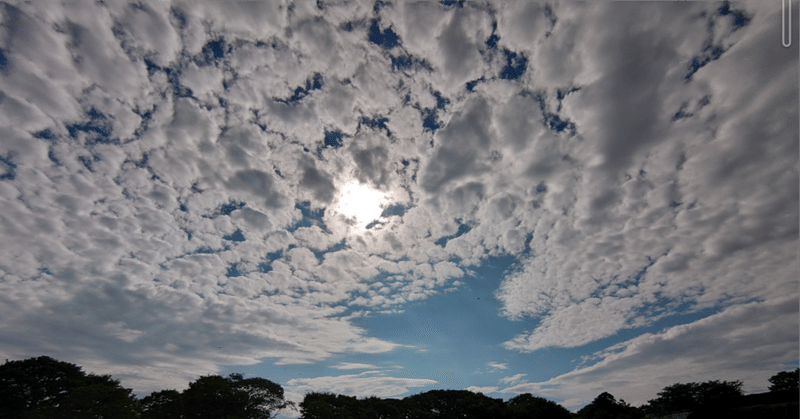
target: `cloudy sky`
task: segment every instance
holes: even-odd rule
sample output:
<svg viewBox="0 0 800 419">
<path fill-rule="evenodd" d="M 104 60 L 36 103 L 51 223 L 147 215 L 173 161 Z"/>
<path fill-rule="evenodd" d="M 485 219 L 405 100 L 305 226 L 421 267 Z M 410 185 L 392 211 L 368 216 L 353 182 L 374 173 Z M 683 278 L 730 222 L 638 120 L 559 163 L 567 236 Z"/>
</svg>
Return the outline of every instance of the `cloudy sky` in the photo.
<svg viewBox="0 0 800 419">
<path fill-rule="evenodd" d="M 240 372 L 277 381 L 297 403 L 308 390 L 361 396 L 401 397 L 433 389 L 467 389 L 505 400 L 528 391 L 575 409 L 605 390 L 637 406 L 675 382 L 742 379 L 746 392 L 766 391 L 767 378 L 798 363 L 798 19 L 793 19 L 791 48 L 782 48 L 780 2 L 559 3 L 408 2 L 162 3 L 3 3 L 0 40 L 0 357 L 15 360 L 45 354 L 116 378 L 141 396 L 160 389 L 182 389 L 202 374 Z"/>
</svg>

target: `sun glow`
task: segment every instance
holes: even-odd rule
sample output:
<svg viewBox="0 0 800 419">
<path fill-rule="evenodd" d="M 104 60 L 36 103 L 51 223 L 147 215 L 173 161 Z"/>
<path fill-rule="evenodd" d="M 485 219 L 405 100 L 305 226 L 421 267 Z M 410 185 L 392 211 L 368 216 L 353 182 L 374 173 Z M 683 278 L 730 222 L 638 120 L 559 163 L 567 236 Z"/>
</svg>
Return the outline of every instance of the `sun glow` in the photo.
<svg viewBox="0 0 800 419">
<path fill-rule="evenodd" d="M 381 192 L 354 181 L 347 183 L 341 190 L 338 201 L 337 211 L 344 216 L 355 223 L 356 227 L 361 231 L 365 230 L 367 225 L 380 217 L 383 210 L 382 207 L 387 201 L 387 197 Z"/>
</svg>

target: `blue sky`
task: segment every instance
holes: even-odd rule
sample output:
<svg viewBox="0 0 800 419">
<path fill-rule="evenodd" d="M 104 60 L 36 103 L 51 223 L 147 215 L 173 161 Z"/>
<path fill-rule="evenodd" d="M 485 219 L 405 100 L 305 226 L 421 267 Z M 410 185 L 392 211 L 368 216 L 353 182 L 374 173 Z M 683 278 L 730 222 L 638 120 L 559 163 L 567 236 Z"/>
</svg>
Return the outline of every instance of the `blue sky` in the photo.
<svg viewBox="0 0 800 419">
<path fill-rule="evenodd" d="M 116 378 L 142 396 L 161 389 L 182 389 L 200 375 L 239 372 L 275 380 L 296 403 L 310 390 L 359 396 L 402 397 L 431 389 L 466 389 L 505 399 L 530 392 L 577 410 L 605 390 L 637 406 L 676 382 L 743 380 L 745 392 L 766 391 L 769 376 L 798 365 L 798 47 L 780 45 L 780 4 L 764 2 L 339 2 L 190 3 L 162 1 L 135 3 L 2 4 L 0 17 L 0 255 L 0 356 L 16 360 L 45 354 Z"/>
</svg>

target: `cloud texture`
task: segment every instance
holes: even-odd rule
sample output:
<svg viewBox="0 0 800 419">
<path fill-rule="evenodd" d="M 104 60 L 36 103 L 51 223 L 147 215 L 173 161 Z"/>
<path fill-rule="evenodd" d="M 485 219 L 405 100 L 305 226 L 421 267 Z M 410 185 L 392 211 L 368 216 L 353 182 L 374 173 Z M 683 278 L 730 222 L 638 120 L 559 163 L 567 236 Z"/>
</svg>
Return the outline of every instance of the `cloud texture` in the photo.
<svg viewBox="0 0 800 419">
<path fill-rule="evenodd" d="M 511 255 L 519 261 L 498 284 L 495 294 L 505 321 L 531 320 L 532 327 L 496 344 L 517 352 L 578 347 L 678 314 L 716 308 L 720 313 L 695 323 L 640 336 L 600 353 L 596 364 L 556 378 L 544 387 L 509 371 L 497 388 L 510 392 L 533 391 L 578 403 L 594 396 L 589 382 L 616 382 L 627 390 L 639 385 L 617 375 L 696 371 L 731 371 L 731 379 L 755 377 L 797 357 L 798 125 L 798 53 L 779 44 L 779 9 L 768 3 L 477 3 L 338 3 L 334 2 L 202 3 L 68 3 L 3 4 L 0 11 L 0 296 L 0 357 L 19 358 L 45 353 L 119 378 L 140 393 L 178 387 L 223 365 L 245 365 L 267 360 L 281 365 L 318 363 L 342 354 L 381 354 L 401 346 L 353 324 L 355 318 L 403 311 L 410 303 L 461 287 L 490 256 Z M 286 382 L 297 394 L 314 389 L 362 395 L 396 396 L 436 381 L 370 372 Z M 362 226 L 341 210 L 347 185 L 364 184 L 384 197 L 381 217 Z M 724 345 L 694 353 L 692 343 L 711 333 Z M 746 356 L 715 356 L 721 347 L 753 348 Z M 343 362 L 335 369 L 371 369 L 373 364 Z"/>
</svg>

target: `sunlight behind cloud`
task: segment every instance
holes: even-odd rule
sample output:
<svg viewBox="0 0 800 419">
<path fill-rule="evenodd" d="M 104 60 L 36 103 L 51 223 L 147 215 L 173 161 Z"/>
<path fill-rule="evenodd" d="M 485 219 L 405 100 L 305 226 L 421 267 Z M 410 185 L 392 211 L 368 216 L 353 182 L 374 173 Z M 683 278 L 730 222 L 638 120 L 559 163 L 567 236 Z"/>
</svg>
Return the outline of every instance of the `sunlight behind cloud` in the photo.
<svg viewBox="0 0 800 419">
<path fill-rule="evenodd" d="M 353 221 L 358 232 L 363 232 L 368 224 L 379 218 L 387 201 L 386 195 L 381 192 L 352 180 L 344 186 L 340 191 L 335 209 L 339 213 L 343 215 L 348 219 Z"/>
</svg>

